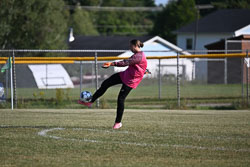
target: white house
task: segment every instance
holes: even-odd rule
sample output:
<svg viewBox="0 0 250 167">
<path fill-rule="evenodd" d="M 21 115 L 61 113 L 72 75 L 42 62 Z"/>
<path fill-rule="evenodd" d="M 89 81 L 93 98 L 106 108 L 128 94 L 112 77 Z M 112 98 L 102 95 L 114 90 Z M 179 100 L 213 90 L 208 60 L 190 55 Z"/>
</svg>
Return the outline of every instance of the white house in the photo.
<svg viewBox="0 0 250 167">
<path fill-rule="evenodd" d="M 244 34 L 250 34 L 250 9 L 222 9 L 224 10 L 219 10 L 212 13 L 198 20 L 197 29 L 196 26 L 196 21 L 193 22 L 187 25 L 182 27 L 176 31 L 177 35 L 177 46 L 186 50 L 194 50 L 192 49 L 201 50 L 206 50 L 205 45 L 224 39 L 237 36 Z M 207 82 L 207 61 L 201 61 L 196 64 L 196 78 Z M 196 30 L 196 45 L 194 48 L 195 34 Z"/>
<path fill-rule="evenodd" d="M 137 39 L 144 43 L 144 47 L 141 49 L 145 52 L 146 56 L 175 56 L 178 52 L 185 55 L 191 55 L 187 52 L 183 52 L 183 50 L 175 45 L 158 36 L 76 36 L 76 39 L 72 42 L 71 42 L 69 46 L 72 50 L 76 49 L 101 50 L 122 50 L 122 52 L 98 52 L 99 57 L 115 56 L 122 57 L 129 57 L 134 54 L 129 50 L 129 41 L 133 39 Z M 177 71 L 176 64 L 177 66 L 177 59 L 165 59 L 161 61 L 161 75 L 176 75 Z M 192 59 L 180 59 L 180 74 L 186 77 L 187 80 L 191 80 L 192 72 Z M 148 62 L 148 68 L 152 74 L 148 77 L 157 77 L 159 69 L 159 59 L 149 59 Z M 81 53 L 77 55 L 75 52 L 72 56 L 95 56 L 94 50 L 92 54 L 91 52 L 85 53 Z M 120 71 L 125 69 L 120 67 L 120 68 L 115 67 L 115 71 Z M 156 51 L 158 52 L 151 52 Z"/>
<path fill-rule="evenodd" d="M 146 41 L 144 41 L 144 46 L 142 49 L 146 55 L 147 56 L 176 56 L 178 52 L 183 55 L 190 55 L 190 53 L 186 52 L 185 52 L 180 48 L 173 44 L 158 36 L 156 36 Z M 158 59 L 148 59 L 148 67 L 149 71 L 153 74 L 147 76 L 150 77 L 157 77 L 159 74 L 159 62 L 161 65 L 161 70 L 160 68 L 161 75 L 175 75 L 176 77 L 177 71 L 177 59 L 162 59 L 161 58 L 160 63 Z M 180 65 L 180 74 L 184 76 L 187 80 L 191 80 L 192 78 L 192 60 L 190 59 L 180 59 L 179 63 Z M 127 52 L 121 54 L 117 56 L 119 57 L 129 57 L 134 54 L 131 51 L 127 51 Z M 115 71 L 122 71 L 126 68 L 116 67 L 115 66 Z"/>
</svg>

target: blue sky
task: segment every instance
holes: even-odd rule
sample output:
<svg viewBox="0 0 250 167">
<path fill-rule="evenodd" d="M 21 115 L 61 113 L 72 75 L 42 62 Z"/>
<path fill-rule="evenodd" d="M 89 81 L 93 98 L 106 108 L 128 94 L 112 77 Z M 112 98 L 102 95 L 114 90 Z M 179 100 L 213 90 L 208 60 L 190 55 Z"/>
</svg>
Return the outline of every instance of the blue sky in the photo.
<svg viewBox="0 0 250 167">
<path fill-rule="evenodd" d="M 155 0 L 155 4 L 157 5 L 161 4 L 165 5 L 168 1 L 169 0 Z"/>
</svg>

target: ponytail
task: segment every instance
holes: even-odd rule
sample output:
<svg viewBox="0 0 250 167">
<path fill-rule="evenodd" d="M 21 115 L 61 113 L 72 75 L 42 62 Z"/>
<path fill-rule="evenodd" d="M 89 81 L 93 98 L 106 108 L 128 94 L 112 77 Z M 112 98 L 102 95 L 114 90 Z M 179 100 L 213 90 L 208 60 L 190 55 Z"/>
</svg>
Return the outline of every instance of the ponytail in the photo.
<svg viewBox="0 0 250 167">
<path fill-rule="evenodd" d="M 143 43 L 139 41 L 139 47 L 141 48 L 145 45 Z"/>
<path fill-rule="evenodd" d="M 142 48 L 144 45 L 142 42 L 136 39 L 134 39 L 130 41 L 131 44 L 135 46 L 139 46 L 137 47 Z"/>
</svg>

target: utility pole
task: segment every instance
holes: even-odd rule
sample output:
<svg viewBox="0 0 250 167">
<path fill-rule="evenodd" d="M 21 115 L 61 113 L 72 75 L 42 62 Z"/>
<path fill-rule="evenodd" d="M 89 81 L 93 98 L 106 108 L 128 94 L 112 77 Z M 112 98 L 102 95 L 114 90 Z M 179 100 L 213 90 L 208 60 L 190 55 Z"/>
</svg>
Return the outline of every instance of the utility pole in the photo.
<svg viewBox="0 0 250 167">
<path fill-rule="evenodd" d="M 207 5 L 196 5 L 195 7 L 197 11 L 196 12 L 196 21 L 194 35 L 194 41 L 193 46 L 194 54 L 196 54 L 197 44 L 197 37 L 199 25 L 198 22 L 199 24 L 199 20 L 200 10 L 206 9 L 210 9 L 214 7 L 214 6 L 209 4 Z M 195 76 L 194 78 L 195 72 L 194 72 L 195 70 L 195 61 L 193 58 L 192 65 L 192 80 L 194 80 Z"/>
</svg>

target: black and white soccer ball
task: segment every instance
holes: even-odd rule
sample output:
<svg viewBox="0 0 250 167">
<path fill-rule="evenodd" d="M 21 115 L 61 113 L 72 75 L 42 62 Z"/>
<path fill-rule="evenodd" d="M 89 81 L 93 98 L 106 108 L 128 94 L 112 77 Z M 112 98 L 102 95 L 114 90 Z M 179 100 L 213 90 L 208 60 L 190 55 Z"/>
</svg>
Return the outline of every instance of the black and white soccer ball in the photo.
<svg viewBox="0 0 250 167">
<path fill-rule="evenodd" d="M 84 102 L 90 102 L 92 98 L 92 96 L 91 92 L 87 91 L 82 91 L 84 92 L 81 92 L 80 96 L 80 100 Z"/>
</svg>

